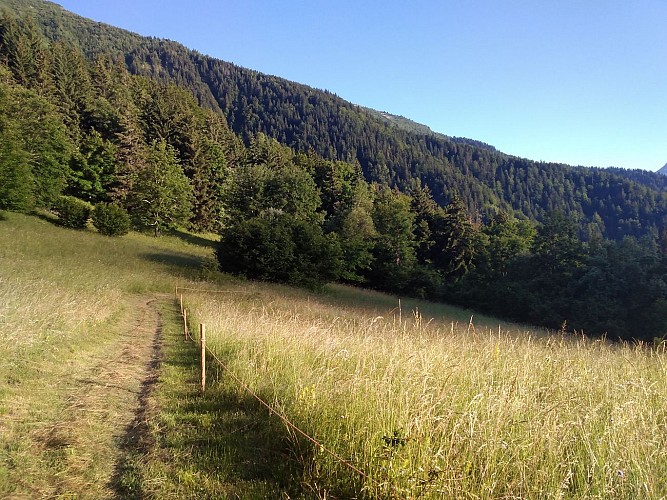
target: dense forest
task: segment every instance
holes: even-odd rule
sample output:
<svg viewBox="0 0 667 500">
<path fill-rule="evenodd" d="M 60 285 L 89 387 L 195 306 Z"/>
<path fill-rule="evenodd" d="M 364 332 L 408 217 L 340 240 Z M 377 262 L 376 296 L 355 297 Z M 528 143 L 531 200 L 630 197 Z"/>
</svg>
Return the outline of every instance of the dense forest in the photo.
<svg viewBox="0 0 667 500">
<path fill-rule="evenodd" d="M 667 177 L 639 170 L 587 168 L 537 162 L 504 154 L 481 142 L 435 134 L 426 127 L 402 118 L 356 106 L 330 93 L 247 69 L 200 54 L 172 41 L 141 37 L 123 30 L 81 18 L 51 3 L 38 0 L 0 0 L 0 7 L 34 18 L 40 31 L 51 41 L 65 41 L 78 47 L 90 62 L 103 53 L 122 59 L 131 73 L 176 84 L 191 91 L 201 106 L 224 114 L 229 126 L 247 145 L 256 134 L 262 133 L 299 152 L 313 151 L 323 158 L 359 163 L 366 180 L 397 187 L 405 192 L 416 179 L 429 188 L 436 202 L 443 206 L 459 195 L 470 212 L 487 220 L 501 210 L 520 218 L 541 221 L 547 212 L 559 210 L 577 221 L 581 237 L 586 240 L 598 235 L 618 241 L 628 234 L 638 237 L 662 232 L 667 224 Z"/>
<path fill-rule="evenodd" d="M 450 301 L 513 319 L 569 331 L 651 341 L 667 333 L 667 250 L 665 177 L 638 171 L 590 169 L 538 163 L 507 156 L 478 141 L 441 136 L 402 118 L 359 108 L 332 95 L 205 57 L 172 42 L 144 38 L 78 18 L 45 2 L 1 0 L 6 9 L 0 19 L 0 209 L 26 211 L 38 208 L 53 209 L 65 222 L 92 216 L 99 227 L 109 229 L 109 220 L 128 218 L 135 228 L 159 233 L 178 227 L 221 234 L 217 255 L 222 270 L 246 276 L 317 288 L 326 282 L 337 280 L 392 292 Z M 20 7 L 35 6 L 24 16 Z"/>
</svg>

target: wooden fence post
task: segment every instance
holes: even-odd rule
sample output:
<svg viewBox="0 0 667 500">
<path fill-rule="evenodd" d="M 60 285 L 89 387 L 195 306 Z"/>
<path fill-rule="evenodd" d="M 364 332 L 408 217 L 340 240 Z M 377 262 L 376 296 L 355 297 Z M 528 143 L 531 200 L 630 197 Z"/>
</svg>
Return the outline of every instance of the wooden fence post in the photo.
<svg viewBox="0 0 667 500">
<path fill-rule="evenodd" d="M 399 325 L 403 324 L 402 323 L 402 315 L 401 300 L 402 299 L 398 298 L 398 303 L 399 321 Z"/>
<path fill-rule="evenodd" d="M 183 296 L 181 293 L 180 298 L 180 310 L 182 313 L 184 309 L 183 308 Z"/>
<path fill-rule="evenodd" d="M 200 323 L 200 337 L 201 359 L 201 389 L 202 393 L 205 389 L 206 379 L 206 367 L 205 356 L 206 352 L 205 343 L 205 325 Z"/>
<path fill-rule="evenodd" d="M 184 338 L 187 342 L 188 339 L 188 335 L 187 318 L 187 310 L 183 309 L 183 313 L 184 329 Z"/>
</svg>

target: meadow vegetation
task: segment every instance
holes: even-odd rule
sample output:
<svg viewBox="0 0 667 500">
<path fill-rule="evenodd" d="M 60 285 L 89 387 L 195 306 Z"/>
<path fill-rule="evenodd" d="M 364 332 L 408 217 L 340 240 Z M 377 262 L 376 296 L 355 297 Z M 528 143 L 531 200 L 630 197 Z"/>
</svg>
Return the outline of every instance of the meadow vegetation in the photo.
<svg viewBox="0 0 667 500">
<path fill-rule="evenodd" d="M 133 232 L 119 239 L 58 227 L 45 219 L 9 213 L 0 224 L 0 497 L 55 496 L 150 498 L 663 498 L 667 493 L 667 356 L 664 346 L 613 343 L 504 323 L 462 309 L 420 301 L 402 299 L 335 284 L 317 292 L 230 278 L 214 271 L 211 240 L 184 232 L 157 239 Z M 142 414 L 145 436 L 134 448 L 117 429 L 117 421 L 136 409 L 136 392 L 115 390 L 127 374 L 115 373 L 100 390 L 81 381 L 95 380 L 121 351 L 123 333 L 134 328 L 133 307 L 145 298 L 157 298 L 162 321 L 162 357 L 157 385 Z M 197 345 L 183 341 L 180 319 L 170 294 L 176 285 L 225 293 L 183 291 L 192 332 L 205 322 L 209 346 L 234 375 L 293 423 L 363 471 L 361 476 L 292 430 L 259 403 L 222 368 L 209 359 L 208 389 L 199 394 Z"/>
<path fill-rule="evenodd" d="M 193 323 L 206 323 L 208 343 L 237 376 L 301 428 L 366 472 L 366 479 L 292 432 L 292 454 L 302 462 L 304 483 L 320 497 L 336 497 L 399 498 L 660 498 L 667 494 L 667 368 L 665 350 L 566 335 L 526 331 L 482 317 L 470 324 L 468 312 L 424 304 L 404 304 L 400 317 L 395 300 L 387 305 L 387 296 L 340 287 L 331 288 L 327 294 L 316 296 L 276 286 L 245 285 L 229 294 L 190 294 L 185 301 Z M 234 382 L 223 375 L 223 384 L 234 386 Z"/>
<path fill-rule="evenodd" d="M 132 417 L 141 380 L 133 380 L 130 372 L 106 373 L 117 358 L 130 355 L 123 352 L 136 325 L 134 315 L 141 299 L 169 292 L 175 280 L 200 276 L 210 249 L 187 243 L 178 238 L 163 238 L 158 242 L 153 238 L 135 233 L 119 239 L 57 227 L 47 214 L 39 218 L 7 212 L 0 224 L 0 497 L 51 497 L 65 495 L 101 498 L 113 492 L 114 465 L 121 457 L 115 451 L 127 415 Z"/>
</svg>

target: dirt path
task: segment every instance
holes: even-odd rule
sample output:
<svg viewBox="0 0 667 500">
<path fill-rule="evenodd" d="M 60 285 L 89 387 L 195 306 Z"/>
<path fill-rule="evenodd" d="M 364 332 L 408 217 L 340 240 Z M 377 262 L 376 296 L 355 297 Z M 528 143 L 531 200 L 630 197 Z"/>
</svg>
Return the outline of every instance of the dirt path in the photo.
<svg viewBox="0 0 667 500">
<path fill-rule="evenodd" d="M 164 297 L 131 297 L 128 304 L 128 312 L 119 325 L 119 334 L 95 352 L 85 353 L 73 368 L 77 370 L 64 384 L 66 388 L 63 393 L 66 403 L 56 422 L 51 421 L 34 430 L 33 437 L 36 444 L 43 447 L 42 455 L 45 462 L 56 464 L 49 480 L 36 491 L 32 488 L 32 492 L 42 496 L 100 498 L 126 497 L 122 480 L 127 457 L 147 448 L 147 401 L 157 381 L 162 338 L 162 324 L 156 303 Z"/>
</svg>

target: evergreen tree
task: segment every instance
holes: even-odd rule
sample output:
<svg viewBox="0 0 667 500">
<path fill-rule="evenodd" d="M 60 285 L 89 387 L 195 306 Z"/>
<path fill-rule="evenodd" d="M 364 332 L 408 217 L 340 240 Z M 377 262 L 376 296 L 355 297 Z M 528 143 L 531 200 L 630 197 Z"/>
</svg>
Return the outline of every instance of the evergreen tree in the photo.
<svg viewBox="0 0 667 500">
<path fill-rule="evenodd" d="M 476 230 L 469 218 L 464 204 L 459 197 L 454 197 L 452 201 L 446 206 L 441 216 L 436 217 L 434 234 L 435 244 L 433 248 L 434 255 L 433 260 L 434 264 L 450 278 L 459 279 L 469 271 L 474 259 L 477 239 Z"/>
<path fill-rule="evenodd" d="M 148 148 L 143 139 L 138 121 L 138 119 L 131 108 L 123 113 L 120 118 L 120 128 L 116 138 L 116 159 L 117 169 L 116 178 L 111 190 L 110 195 L 113 200 L 122 205 L 126 205 L 126 200 L 130 192 L 133 188 L 133 182 L 139 172 L 146 168 L 146 164 L 148 153 Z"/>
<path fill-rule="evenodd" d="M 224 213 L 224 188 L 226 180 L 230 173 L 226 158 L 221 145 L 210 141 L 203 149 L 196 159 L 196 167 L 192 173 L 191 182 L 194 191 L 197 195 L 194 201 L 190 223 L 193 228 L 200 231 L 216 231 L 222 228 Z"/>
<path fill-rule="evenodd" d="M 4 55 L 4 59 L 16 82 L 23 87 L 35 90 L 41 94 L 45 94 L 50 86 L 49 70 L 51 62 L 47 51 L 45 42 L 32 18 L 16 19 L 4 13 L 0 19 L 0 53 Z"/>
<path fill-rule="evenodd" d="M 64 42 L 57 42 L 52 49 L 52 77 L 56 103 L 62 115 L 70 137 L 76 142 L 80 141 L 82 134 L 82 128 L 86 112 L 93 100 L 89 69 L 87 63 L 80 52 L 70 45 Z"/>
<path fill-rule="evenodd" d="M 371 269 L 368 274 L 370 283 L 374 286 L 387 290 L 403 291 L 409 282 L 411 272 L 416 261 L 415 254 L 416 243 L 414 233 L 414 226 L 415 216 L 410 207 L 410 198 L 396 190 L 392 190 L 385 186 L 377 188 L 372 217 L 376 232 L 376 237 L 373 253 L 374 259 Z"/>
<path fill-rule="evenodd" d="M 13 146 L 10 150 L 28 160 L 28 168 L 22 164 L 13 163 L 19 170 L 13 171 L 28 182 L 31 196 L 24 198 L 34 200 L 34 205 L 41 207 L 50 207 L 58 198 L 63 191 L 68 173 L 68 162 L 73 146 L 67 137 L 63 124 L 54 108 L 45 98 L 38 95 L 33 91 L 25 89 L 19 86 L 15 87 L 2 84 L 0 94 L 3 99 L 2 111 L 5 115 L 12 140 Z M 29 168 L 30 175 L 26 174 Z"/>
<path fill-rule="evenodd" d="M 31 170 L 27 153 L 21 148 L 11 128 L 12 126 L 0 108 L 0 209 L 16 211 L 26 211 L 34 207 L 35 201 L 33 189 L 35 182 Z M 3 92 L 0 87 L 0 107 L 2 106 Z"/>
<path fill-rule="evenodd" d="M 436 231 L 436 221 L 443 217 L 442 211 L 432 197 L 431 192 L 428 186 L 423 186 L 420 180 L 415 180 L 410 190 L 411 202 L 411 208 L 416 215 L 415 226 L 415 236 L 417 243 L 417 256 L 420 263 L 428 265 L 432 264 L 433 253 L 432 249 L 435 243 L 434 238 L 434 231 Z"/>
<path fill-rule="evenodd" d="M 145 168 L 137 172 L 130 195 L 130 201 L 131 213 L 138 227 L 144 229 L 152 228 L 156 237 L 164 230 L 173 228 L 186 223 L 191 214 L 192 199 L 193 195 L 191 187 L 187 178 L 182 171 L 174 149 L 163 140 L 154 142 L 150 147 Z"/>
</svg>

